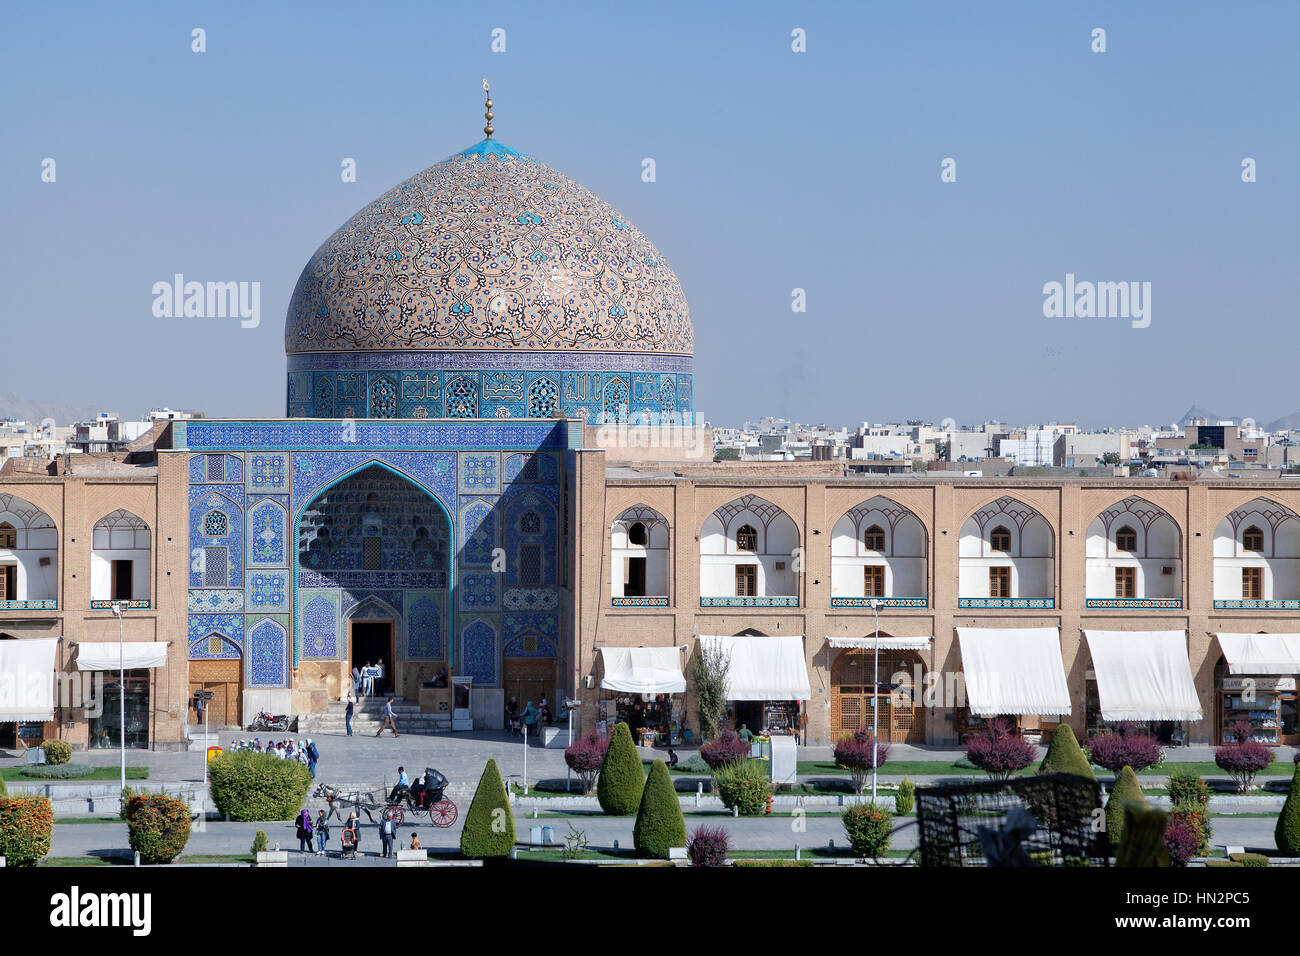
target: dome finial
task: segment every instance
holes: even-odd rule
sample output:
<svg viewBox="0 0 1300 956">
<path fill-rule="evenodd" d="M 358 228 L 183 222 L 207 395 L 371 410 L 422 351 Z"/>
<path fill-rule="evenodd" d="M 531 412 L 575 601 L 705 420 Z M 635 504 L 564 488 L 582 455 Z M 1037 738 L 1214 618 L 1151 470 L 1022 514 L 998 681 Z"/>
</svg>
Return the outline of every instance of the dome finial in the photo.
<svg viewBox="0 0 1300 956">
<path fill-rule="evenodd" d="M 493 115 L 492 110 L 493 103 L 490 97 L 490 88 L 488 80 L 485 76 L 482 81 L 483 88 L 486 95 L 485 106 L 486 107 L 485 118 L 487 122 L 484 128 L 484 132 L 487 139 L 491 139 L 494 131 L 492 124 Z"/>
</svg>

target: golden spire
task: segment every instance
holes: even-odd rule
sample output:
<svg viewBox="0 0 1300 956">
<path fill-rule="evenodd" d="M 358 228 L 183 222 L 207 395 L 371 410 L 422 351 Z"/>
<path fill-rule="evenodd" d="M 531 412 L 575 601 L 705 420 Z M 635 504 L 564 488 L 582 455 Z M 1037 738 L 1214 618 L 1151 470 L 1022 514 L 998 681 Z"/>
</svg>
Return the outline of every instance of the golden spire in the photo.
<svg viewBox="0 0 1300 956">
<path fill-rule="evenodd" d="M 485 115 L 486 123 L 484 130 L 487 139 L 491 139 L 494 131 L 492 124 L 493 115 L 492 108 L 493 104 L 490 95 L 490 88 L 488 80 L 484 77 L 482 83 L 486 98 L 485 104 L 486 110 Z"/>
</svg>

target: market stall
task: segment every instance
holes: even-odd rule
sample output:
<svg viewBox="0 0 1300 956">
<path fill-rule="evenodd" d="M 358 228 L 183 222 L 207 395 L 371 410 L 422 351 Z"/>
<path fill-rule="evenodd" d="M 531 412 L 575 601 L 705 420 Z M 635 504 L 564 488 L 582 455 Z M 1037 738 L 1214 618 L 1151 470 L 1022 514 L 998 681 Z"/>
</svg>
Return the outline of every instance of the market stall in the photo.
<svg viewBox="0 0 1300 956">
<path fill-rule="evenodd" d="M 1297 695 L 1296 674 L 1300 674 L 1300 634 L 1246 634 L 1218 633 L 1217 637 L 1223 654 L 1223 663 L 1216 671 L 1215 742 L 1225 743 L 1244 733 L 1249 740 L 1269 745 L 1300 744 L 1300 730 L 1297 719 Z"/>
<path fill-rule="evenodd" d="M 802 635 L 782 636 L 716 636 L 700 635 L 701 643 L 717 648 L 729 659 L 727 695 L 729 709 L 735 729 L 744 728 L 755 734 L 800 735 L 805 719 L 803 706 L 811 696 Z"/>
<path fill-rule="evenodd" d="M 1059 629 L 1055 627 L 1018 629 L 959 627 L 957 631 L 962 661 L 966 707 L 956 709 L 958 739 L 977 732 L 993 717 L 1006 716 L 1016 721 L 1018 729 L 1027 736 L 1036 736 L 1054 728 L 1056 721 L 1044 722 L 1043 717 L 1057 718 L 1071 713 L 1071 701 L 1060 650 Z"/>
<path fill-rule="evenodd" d="M 681 744 L 685 730 L 685 699 L 686 681 L 682 670 L 680 646 L 617 648 L 600 648 L 605 672 L 601 682 L 602 695 L 598 703 L 597 730 L 607 732 L 613 723 L 626 722 L 637 742 L 644 746 L 668 746 Z"/>
<path fill-rule="evenodd" d="M 1108 631 L 1084 629 L 1092 660 L 1092 667 L 1087 676 L 1087 728 L 1089 732 L 1108 729 L 1107 724 L 1134 724 L 1164 740 L 1171 739 L 1173 731 L 1188 722 L 1199 721 L 1203 713 L 1189 664 L 1185 631 Z"/>
</svg>

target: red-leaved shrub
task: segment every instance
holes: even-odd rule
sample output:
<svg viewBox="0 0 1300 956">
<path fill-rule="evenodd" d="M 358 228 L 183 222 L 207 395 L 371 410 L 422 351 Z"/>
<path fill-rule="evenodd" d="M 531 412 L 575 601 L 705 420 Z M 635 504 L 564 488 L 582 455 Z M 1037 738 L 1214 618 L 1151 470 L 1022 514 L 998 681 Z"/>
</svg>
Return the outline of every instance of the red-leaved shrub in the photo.
<svg viewBox="0 0 1300 956">
<path fill-rule="evenodd" d="M 887 761 L 890 749 L 889 742 L 883 741 L 873 744 L 872 734 L 865 730 L 860 730 L 851 736 L 847 736 L 839 740 L 834 747 L 834 758 L 836 764 L 850 772 L 854 792 L 861 794 L 873 768 L 877 769 Z"/>
<path fill-rule="evenodd" d="M 1037 758 L 1036 748 L 1017 734 L 1011 722 L 1003 716 L 990 720 L 984 729 L 968 742 L 967 759 L 994 779 L 1001 780 L 1009 779 L 1013 774 L 1031 765 Z"/>
<path fill-rule="evenodd" d="M 749 757 L 751 750 L 751 745 L 740 739 L 734 731 L 726 730 L 715 739 L 702 745 L 699 751 L 700 756 L 713 772 L 724 766 L 737 763 Z"/>
<path fill-rule="evenodd" d="M 1157 737 L 1126 727 L 1098 734 L 1090 740 L 1088 749 L 1091 762 L 1117 774 L 1125 765 L 1131 767 L 1135 773 L 1157 765 L 1164 759 L 1164 750 Z"/>
<path fill-rule="evenodd" d="M 1186 866 L 1188 862 L 1198 851 L 1200 840 L 1200 835 L 1194 827 L 1183 819 L 1171 819 L 1165 831 L 1164 844 L 1169 852 L 1171 865 L 1179 867 Z"/>
<path fill-rule="evenodd" d="M 693 867 L 720 867 L 726 865 L 727 853 L 730 847 L 728 831 L 724 828 L 705 825 L 693 830 L 687 845 L 687 854 Z"/>
<path fill-rule="evenodd" d="M 1258 772 L 1266 767 L 1274 758 L 1272 749 L 1260 743 L 1251 741 L 1242 741 L 1224 745 L 1215 749 L 1215 762 L 1218 767 L 1228 773 L 1237 784 L 1238 794 L 1247 792 Z"/>
<path fill-rule="evenodd" d="M 580 777 L 584 795 L 591 791 L 603 762 L 609 745 L 609 739 L 593 732 L 565 748 L 564 754 L 566 765 Z"/>
</svg>

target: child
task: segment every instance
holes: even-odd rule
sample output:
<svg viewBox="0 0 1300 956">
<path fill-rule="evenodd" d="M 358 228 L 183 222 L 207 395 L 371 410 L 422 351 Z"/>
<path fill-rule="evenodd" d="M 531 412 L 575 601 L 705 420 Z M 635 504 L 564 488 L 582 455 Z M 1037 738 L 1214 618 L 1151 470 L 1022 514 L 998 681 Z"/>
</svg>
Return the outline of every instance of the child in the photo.
<svg viewBox="0 0 1300 956">
<path fill-rule="evenodd" d="M 413 831 L 410 845 L 410 849 L 417 850 L 422 848 L 418 835 L 415 831 Z"/>
</svg>

